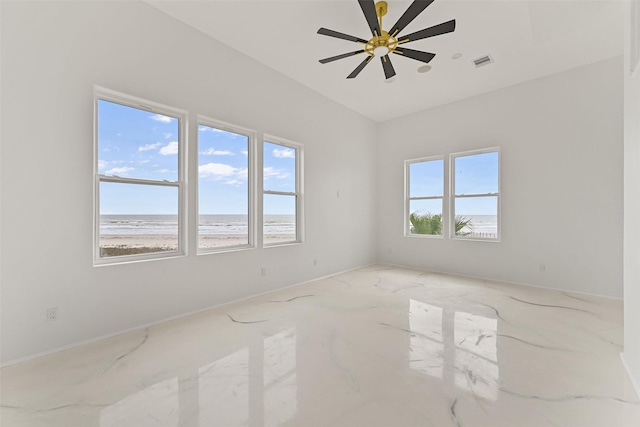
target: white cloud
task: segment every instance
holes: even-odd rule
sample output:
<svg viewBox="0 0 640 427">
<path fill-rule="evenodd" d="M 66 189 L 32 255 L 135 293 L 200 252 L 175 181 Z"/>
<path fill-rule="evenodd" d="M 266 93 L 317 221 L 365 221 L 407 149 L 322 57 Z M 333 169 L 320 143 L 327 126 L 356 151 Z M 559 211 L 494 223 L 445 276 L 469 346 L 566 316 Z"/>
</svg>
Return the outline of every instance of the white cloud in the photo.
<svg viewBox="0 0 640 427">
<path fill-rule="evenodd" d="M 171 123 L 174 119 L 170 117 L 158 114 L 156 114 L 148 117 L 151 119 L 162 123 Z"/>
<path fill-rule="evenodd" d="M 139 146 L 138 149 L 139 152 L 154 150 L 162 145 L 162 143 L 158 142 L 157 143 L 149 144 L 147 144 L 143 146 Z"/>
<path fill-rule="evenodd" d="M 234 167 L 230 165 L 219 163 L 207 163 L 209 164 L 199 165 L 199 177 L 213 177 L 220 180 L 220 177 L 226 177 L 236 175 L 240 169 Z"/>
<path fill-rule="evenodd" d="M 277 179 L 284 179 L 290 176 L 290 175 L 286 170 L 280 169 L 275 169 L 272 167 L 265 167 L 264 170 L 264 179 L 276 178 Z"/>
<path fill-rule="evenodd" d="M 169 155 L 178 154 L 178 150 L 179 146 L 177 141 L 172 141 L 167 145 L 161 148 L 159 152 L 162 155 Z"/>
<path fill-rule="evenodd" d="M 106 171 L 105 174 L 107 175 L 126 176 L 128 172 L 129 172 L 136 169 L 135 168 L 129 167 L 117 167 Z"/>
<path fill-rule="evenodd" d="M 213 155 L 228 156 L 232 156 L 235 154 L 231 152 L 226 150 L 215 150 L 214 148 L 210 148 L 206 150 L 199 153 L 202 155 Z"/>
<path fill-rule="evenodd" d="M 99 159 L 98 164 L 98 169 L 101 170 L 105 169 L 108 167 L 113 167 L 113 165 L 123 164 L 126 162 L 123 160 L 112 160 L 110 161 Z M 131 163 L 133 162 L 128 162 Z"/>
<path fill-rule="evenodd" d="M 241 152 L 243 155 L 248 156 L 248 151 L 246 150 L 242 150 Z"/>
<path fill-rule="evenodd" d="M 230 165 L 219 163 L 209 163 L 199 166 L 199 176 L 202 178 L 210 178 L 216 181 L 223 180 L 225 184 L 236 186 L 241 185 L 248 177 L 248 168 L 236 168 Z"/>
<path fill-rule="evenodd" d="M 273 156 L 277 158 L 295 158 L 295 151 L 296 150 L 284 148 L 286 149 L 274 149 L 272 152 Z"/>
<path fill-rule="evenodd" d="M 248 169 L 246 168 L 242 168 L 244 169 L 238 169 L 238 174 L 236 175 L 240 178 L 245 180 L 248 179 Z"/>
<path fill-rule="evenodd" d="M 167 169 L 166 169 L 162 169 L 155 171 L 158 173 L 170 173 L 174 171 Z"/>
<path fill-rule="evenodd" d="M 200 127 L 199 125 L 199 131 L 202 132 L 206 132 L 223 133 L 227 133 L 226 131 L 219 129 L 211 127 L 201 125 Z"/>
</svg>

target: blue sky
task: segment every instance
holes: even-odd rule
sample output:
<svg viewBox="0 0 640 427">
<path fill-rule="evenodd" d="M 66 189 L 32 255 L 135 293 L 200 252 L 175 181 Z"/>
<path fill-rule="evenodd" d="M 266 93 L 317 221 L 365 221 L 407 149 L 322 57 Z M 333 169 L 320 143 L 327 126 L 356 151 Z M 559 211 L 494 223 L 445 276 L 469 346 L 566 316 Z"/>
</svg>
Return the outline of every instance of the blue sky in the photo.
<svg viewBox="0 0 640 427">
<path fill-rule="evenodd" d="M 291 148 L 269 142 L 264 142 L 264 150 L 263 155 L 264 159 L 263 180 L 263 184 L 264 190 L 287 192 L 296 192 L 295 179 L 296 151 Z M 294 214 L 296 200 L 294 196 L 268 194 L 264 196 L 263 207 L 263 213 L 266 215 L 283 214 Z"/>
<path fill-rule="evenodd" d="M 498 193 L 498 152 L 455 157 L 455 194 L 461 195 L 494 193 Z M 443 196 L 444 186 L 444 160 L 435 160 L 410 164 L 410 197 Z M 456 203 L 456 214 L 469 215 L 497 215 L 497 205 L 495 197 L 480 197 L 478 198 L 457 198 Z M 419 212 L 442 213 L 442 200 L 411 200 L 410 205 L 410 212 Z"/>
<path fill-rule="evenodd" d="M 176 181 L 178 177 L 178 146 L 179 122 L 174 118 L 102 100 L 98 101 L 98 169 L 100 174 L 163 181 Z M 199 123 L 198 128 L 198 186 L 200 214 L 246 214 L 248 210 L 249 137 Z M 174 187 L 113 183 L 102 183 L 100 190 L 101 214 L 177 214 L 178 196 Z M 498 152 L 456 157 L 455 162 L 455 193 L 460 194 L 498 192 Z M 265 141 L 263 177 L 265 190 L 295 192 L 295 149 Z M 444 185 L 444 160 L 410 164 L 411 197 L 426 196 L 442 196 Z M 457 199 L 455 213 L 467 215 L 496 215 L 496 198 Z M 293 214 L 295 210 L 295 197 L 281 195 L 266 195 L 264 201 L 264 214 Z M 441 213 L 441 204 L 439 200 L 411 201 L 411 211 Z"/>
<path fill-rule="evenodd" d="M 177 142 L 178 138 L 178 123 L 176 119 L 100 100 L 98 104 L 98 143 L 99 157 L 98 166 L 100 174 L 149 179 L 155 179 L 175 181 L 178 176 Z"/>
<path fill-rule="evenodd" d="M 476 194 L 497 193 L 499 189 L 498 180 L 499 166 L 498 164 L 499 152 L 491 152 L 487 153 L 456 157 L 455 160 L 455 192 L 457 195 L 466 194 Z M 479 198 L 471 198 L 457 199 L 455 209 L 456 215 L 497 215 L 497 197 L 481 197 Z"/>
<path fill-rule="evenodd" d="M 199 197 L 199 214 L 248 214 L 248 175 L 249 165 L 248 161 L 249 137 L 221 130 L 200 124 L 198 128 L 198 167 L 199 179 L 198 183 Z"/>
<path fill-rule="evenodd" d="M 177 181 L 178 177 L 178 146 L 179 124 L 178 119 L 105 101 L 98 100 L 98 169 L 100 174 L 114 176 L 155 180 Z M 201 124 L 198 124 L 198 172 L 199 214 L 246 214 L 248 210 L 248 137 Z M 113 183 L 102 183 L 100 190 L 101 214 L 177 214 L 178 196 L 175 187 Z M 264 189 L 279 191 L 295 191 L 295 150 L 283 146 L 264 142 Z M 269 196 L 265 208 L 265 213 L 282 214 L 295 212 L 288 196 Z"/>
</svg>

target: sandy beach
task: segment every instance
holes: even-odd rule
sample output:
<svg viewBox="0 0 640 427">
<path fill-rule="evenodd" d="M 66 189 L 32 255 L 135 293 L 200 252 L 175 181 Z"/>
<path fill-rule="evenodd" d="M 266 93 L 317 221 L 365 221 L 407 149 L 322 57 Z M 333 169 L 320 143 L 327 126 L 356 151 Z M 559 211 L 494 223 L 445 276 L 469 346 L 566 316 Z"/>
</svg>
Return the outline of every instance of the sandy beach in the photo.
<svg viewBox="0 0 640 427">
<path fill-rule="evenodd" d="M 100 239 L 100 248 L 155 248 L 155 251 L 168 251 L 177 249 L 178 240 L 176 235 L 103 235 Z M 205 235 L 200 237 L 199 242 L 199 247 L 203 249 L 245 245 L 248 243 L 246 235 Z M 281 234 L 277 235 L 266 235 L 264 239 L 264 244 L 281 243 L 294 240 L 295 236 L 288 234 Z"/>
</svg>

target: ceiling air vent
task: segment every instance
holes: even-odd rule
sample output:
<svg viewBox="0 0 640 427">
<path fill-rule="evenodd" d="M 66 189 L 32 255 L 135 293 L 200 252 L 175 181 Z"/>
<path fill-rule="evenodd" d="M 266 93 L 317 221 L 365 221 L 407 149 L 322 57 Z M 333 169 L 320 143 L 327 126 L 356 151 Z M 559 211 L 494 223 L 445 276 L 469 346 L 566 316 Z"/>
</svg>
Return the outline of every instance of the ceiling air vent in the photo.
<svg viewBox="0 0 640 427">
<path fill-rule="evenodd" d="M 486 55 L 479 58 L 473 60 L 474 65 L 475 63 L 476 68 L 490 64 L 494 62 L 490 55 Z"/>
</svg>

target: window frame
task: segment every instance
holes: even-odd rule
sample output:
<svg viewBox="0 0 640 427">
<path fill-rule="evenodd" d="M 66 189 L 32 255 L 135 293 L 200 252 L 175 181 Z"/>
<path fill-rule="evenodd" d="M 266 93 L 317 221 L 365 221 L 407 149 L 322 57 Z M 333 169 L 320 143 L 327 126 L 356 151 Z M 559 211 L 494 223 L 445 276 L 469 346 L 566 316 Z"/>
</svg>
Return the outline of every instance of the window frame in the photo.
<svg viewBox="0 0 640 427">
<path fill-rule="evenodd" d="M 261 159 L 260 181 L 261 185 L 260 194 L 261 199 L 260 204 L 259 220 L 260 240 L 263 248 L 300 244 L 304 243 L 305 238 L 304 215 L 304 191 L 303 178 L 304 152 L 302 144 L 264 133 L 262 140 L 262 146 L 260 151 Z M 269 243 L 264 242 L 264 195 L 275 195 L 294 196 L 296 209 L 295 217 L 296 223 L 296 239 L 281 242 Z M 285 192 L 265 189 L 264 180 L 264 151 L 265 143 L 269 143 L 281 146 L 295 150 L 296 154 L 295 159 L 295 192 Z"/>
<path fill-rule="evenodd" d="M 248 208 L 248 244 L 224 246 L 215 248 L 200 248 L 199 216 L 200 198 L 199 188 L 200 184 L 199 172 L 196 181 L 196 248 L 197 255 L 205 255 L 214 253 L 238 251 L 256 248 L 256 236 L 257 232 L 256 217 L 256 177 L 257 173 L 256 163 L 256 151 L 257 132 L 251 129 L 225 122 L 198 114 L 197 119 L 197 165 L 199 170 L 200 149 L 199 130 L 200 125 L 209 127 L 247 137 L 248 141 L 247 148 L 248 152 L 247 156 L 248 160 L 247 164 Z"/>
<path fill-rule="evenodd" d="M 446 228 L 449 222 L 445 220 L 447 214 L 445 200 L 447 196 L 446 191 L 446 164 L 444 155 L 432 156 L 406 160 L 404 161 L 405 169 L 405 196 L 404 219 L 404 233 L 405 237 L 412 237 L 434 239 L 443 239 L 446 234 L 445 226 Z M 429 162 L 432 161 L 442 161 L 443 169 L 443 181 L 442 196 L 429 196 L 411 197 L 410 193 L 411 189 L 410 174 L 410 168 L 412 164 Z M 411 224 L 409 219 L 410 213 L 410 205 L 412 200 L 437 200 L 441 200 L 442 221 L 443 227 L 442 234 L 427 234 L 411 233 Z"/>
<path fill-rule="evenodd" d="M 502 156 L 500 147 L 485 148 L 454 153 L 449 154 L 449 210 L 450 214 L 448 217 L 449 239 L 457 240 L 484 241 L 489 242 L 501 242 L 501 170 Z M 497 193 L 478 193 L 457 195 L 455 192 L 455 177 L 456 173 L 455 166 L 455 158 L 483 154 L 498 153 L 497 177 L 498 185 Z M 456 215 L 455 206 L 456 199 L 471 198 L 477 198 L 479 197 L 496 197 L 496 220 L 497 226 L 496 237 L 462 236 L 455 234 L 455 219 Z"/>
<path fill-rule="evenodd" d="M 188 114 L 186 111 L 98 86 L 94 86 L 94 109 L 93 116 L 94 120 L 93 151 L 94 187 L 93 260 L 94 266 L 110 265 L 187 256 L 186 188 L 185 179 L 187 175 L 187 145 Z M 178 174 L 177 181 L 155 180 L 104 175 L 99 173 L 99 154 L 98 131 L 99 127 L 98 110 L 98 105 L 101 100 L 140 110 L 171 117 L 178 121 Z M 101 182 L 130 184 L 137 185 L 148 185 L 177 188 L 178 194 L 177 206 L 178 226 L 178 248 L 174 251 L 168 251 L 107 257 L 101 257 L 100 252 L 100 186 Z"/>
</svg>

